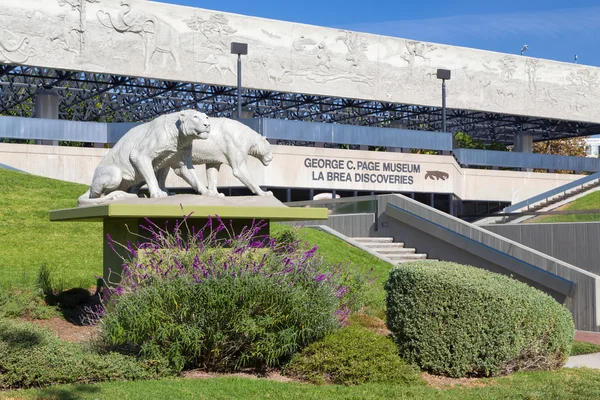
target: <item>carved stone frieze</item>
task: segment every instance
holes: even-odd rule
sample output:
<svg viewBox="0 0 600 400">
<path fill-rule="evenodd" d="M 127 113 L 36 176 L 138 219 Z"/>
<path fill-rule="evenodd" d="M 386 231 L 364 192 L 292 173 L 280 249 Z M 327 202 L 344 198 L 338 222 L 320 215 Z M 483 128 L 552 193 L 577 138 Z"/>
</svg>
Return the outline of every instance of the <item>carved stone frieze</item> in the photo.
<svg viewBox="0 0 600 400">
<path fill-rule="evenodd" d="M 452 79 L 448 82 L 447 103 L 450 108 L 560 119 L 600 122 L 600 77 L 598 68 L 424 42 L 258 18 L 149 1 L 131 0 L 0 0 L 0 62 L 49 68 L 188 82 L 230 87 L 236 85 L 236 56 L 229 53 L 231 41 L 249 43 L 249 54 L 243 57 L 243 85 L 248 88 L 274 92 L 295 93 L 437 107 L 441 105 L 440 83 L 434 74 L 439 67 L 453 70 Z"/>
</svg>

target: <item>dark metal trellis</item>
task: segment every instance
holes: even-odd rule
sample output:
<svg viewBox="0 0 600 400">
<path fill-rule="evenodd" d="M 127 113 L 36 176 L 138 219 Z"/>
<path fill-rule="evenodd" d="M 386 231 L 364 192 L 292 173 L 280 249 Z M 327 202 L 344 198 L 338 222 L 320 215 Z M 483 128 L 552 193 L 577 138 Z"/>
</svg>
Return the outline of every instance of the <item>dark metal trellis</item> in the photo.
<svg viewBox="0 0 600 400">
<path fill-rule="evenodd" d="M 0 64 L 0 115 L 6 114 L 29 117 L 35 116 L 35 96 L 38 90 L 51 89 L 61 96 L 59 115 L 61 119 L 85 121 L 120 122 L 145 121 L 158 115 L 185 108 L 194 107 L 212 116 L 233 118 L 236 107 L 237 88 L 198 83 L 188 83 L 96 73 Z M 442 130 L 441 109 L 433 107 L 292 93 L 275 92 L 251 89 L 244 89 L 242 96 L 246 117 L 276 118 L 320 122 L 427 130 Z M 600 124 L 588 123 L 465 110 L 447 109 L 447 128 L 452 132 L 462 131 L 484 142 L 497 141 L 512 145 L 514 135 L 520 132 L 530 133 L 535 141 L 600 134 Z"/>
</svg>

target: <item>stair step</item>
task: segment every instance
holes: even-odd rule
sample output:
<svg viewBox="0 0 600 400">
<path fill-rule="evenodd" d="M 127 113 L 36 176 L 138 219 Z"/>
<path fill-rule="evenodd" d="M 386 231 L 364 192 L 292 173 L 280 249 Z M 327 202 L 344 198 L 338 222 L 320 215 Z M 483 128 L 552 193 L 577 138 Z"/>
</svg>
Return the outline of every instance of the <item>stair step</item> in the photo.
<svg viewBox="0 0 600 400">
<path fill-rule="evenodd" d="M 386 257 L 394 261 L 411 260 L 420 260 L 427 259 L 427 254 L 403 254 L 405 255 L 392 256 L 388 256 Z"/>
<path fill-rule="evenodd" d="M 380 242 L 382 243 L 375 242 L 371 243 L 367 242 L 359 242 L 361 243 L 365 246 L 372 249 L 382 249 L 395 248 L 399 248 L 404 247 L 404 243 L 400 242 Z"/>
<path fill-rule="evenodd" d="M 400 247 L 402 248 L 394 249 L 376 250 L 374 250 L 380 254 L 391 255 L 392 255 L 399 254 L 397 255 L 404 254 L 408 254 L 415 253 L 418 251 L 415 249 L 411 249 L 404 247 Z M 373 250 L 375 249 L 370 249 Z"/>
<path fill-rule="evenodd" d="M 356 241 L 363 243 L 390 243 L 394 241 L 393 237 L 355 237 L 351 239 L 353 239 Z"/>
</svg>

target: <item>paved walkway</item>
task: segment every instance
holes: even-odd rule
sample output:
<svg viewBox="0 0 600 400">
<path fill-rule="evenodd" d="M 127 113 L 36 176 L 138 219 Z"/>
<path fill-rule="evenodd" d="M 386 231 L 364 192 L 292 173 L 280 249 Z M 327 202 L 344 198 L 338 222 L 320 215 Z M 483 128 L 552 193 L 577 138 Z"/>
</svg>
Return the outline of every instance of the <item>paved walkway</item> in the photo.
<svg viewBox="0 0 600 400">
<path fill-rule="evenodd" d="M 594 353 L 590 354 L 569 357 L 566 364 L 563 366 L 566 368 L 576 368 L 583 367 L 595 369 L 600 369 L 600 353 Z"/>
<path fill-rule="evenodd" d="M 589 354 L 569 357 L 564 367 L 567 368 L 574 368 L 583 367 L 595 369 L 600 369 L 600 353 L 593 353 Z M 575 340 L 587 342 L 596 344 L 600 344 L 600 333 L 592 332 L 576 331 L 575 336 Z"/>
</svg>

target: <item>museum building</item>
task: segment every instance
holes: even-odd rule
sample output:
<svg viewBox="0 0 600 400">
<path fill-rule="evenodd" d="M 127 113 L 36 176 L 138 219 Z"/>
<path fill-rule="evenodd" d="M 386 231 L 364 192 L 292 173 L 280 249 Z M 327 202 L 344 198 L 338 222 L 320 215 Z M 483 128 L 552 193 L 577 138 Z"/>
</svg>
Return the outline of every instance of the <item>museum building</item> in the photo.
<svg viewBox="0 0 600 400">
<path fill-rule="evenodd" d="M 251 156 L 248 161 L 253 180 L 285 202 L 311 200 L 315 195 L 349 197 L 397 192 L 466 220 L 487 215 L 600 170 L 599 159 L 532 154 L 532 144 L 538 141 L 600 134 L 600 101 L 599 68 L 582 65 L 266 19 L 140 0 L 125 1 L 81 2 L 81 7 L 71 7 L 70 2 L 33 0 L 19 3 L 0 0 L 0 125 L 0 164 L 43 176 L 89 184 L 95 167 L 109 148 L 132 126 L 164 114 L 192 107 L 214 118 L 237 118 L 269 140 L 275 158 L 267 168 Z M 457 148 L 453 135 L 461 131 L 484 144 L 494 143 L 511 148 L 510 152 Z M 249 194 L 249 190 L 224 167 L 219 174 L 219 189 L 226 194 Z M 186 184 L 171 173 L 167 182 L 174 191 L 190 191 Z M 200 179 L 205 179 L 204 166 L 196 166 Z M 68 143 L 84 143 L 84 147 L 64 146 Z M 561 169 L 575 174 L 555 174 Z"/>
</svg>

